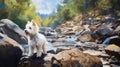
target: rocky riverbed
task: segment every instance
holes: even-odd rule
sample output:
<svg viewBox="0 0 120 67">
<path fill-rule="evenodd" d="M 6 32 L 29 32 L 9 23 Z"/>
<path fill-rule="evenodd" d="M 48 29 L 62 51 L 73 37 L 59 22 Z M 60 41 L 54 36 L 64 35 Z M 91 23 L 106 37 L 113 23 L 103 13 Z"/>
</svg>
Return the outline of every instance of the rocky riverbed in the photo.
<svg viewBox="0 0 120 67">
<path fill-rule="evenodd" d="M 85 23 L 91 21 L 87 21 L 77 20 L 81 18 L 79 17 L 80 16 L 76 17 L 74 21 L 68 21 L 64 23 L 58 27 L 54 29 L 53 29 L 49 27 L 41 27 L 40 29 L 40 33 L 44 34 L 46 37 L 49 43 L 46 47 L 46 48 L 48 52 L 45 56 L 43 53 L 42 57 L 38 58 L 37 59 L 36 54 L 30 57 L 28 57 L 26 56 L 28 51 L 28 46 L 26 41 L 26 37 L 23 30 L 19 28 L 19 26 L 15 24 L 11 21 L 8 19 L 4 19 L 0 20 L 0 34 L 1 32 L 0 39 L 0 53 L 3 55 L 0 57 L 4 57 L 5 61 L 4 62 L 8 62 L 8 63 L 4 64 L 6 65 L 0 64 L 1 66 L 0 67 L 7 67 L 6 64 L 9 64 L 10 60 L 7 58 L 17 56 L 17 57 L 18 59 L 16 63 L 16 60 L 11 58 L 11 61 L 13 61 L 13 65 L 15 62 L 15 66 L 14 64 L 13 67 L 54 67 L 103 67 L 119 67 L 120 65 L 120 29 L 119 25 L 120 21 L 119 19 L 115 19 L 110 16 L 105 16 L 102 20 L 97 18 L 94 18 L 93 22 L 91 23 Z M 5 48 L 3 49 L 3 46 L 8 47 L 5 45 L 12 45 L 12 47 L 16 47 L 20 48 L 21 51 L 19 51 L 19 49 L 14 48 L 15 50 L 9 48 L 9 52 L 10 50 L 11 52 L 3 54 L 4 51 L 3 50 L 8 50 L 8 48 Z M 22 50 L 21 47 L 22 46 L 24 49 L 23 54 L 19 53 L 18 54 L 14 54 L 14 53 L 23 51 Z M 4 60 L 0 59 L 0 62 L 3 62 L 3 61 Z M 4 55 L 9 55 L 5 57 L 4 56 Z M 105 18 L 108 17 L 110 18 Z M 19 46 L 18 45 L 22 44 Z M 7 40 L 6 38 L 7 36 Z M 19 56 L 16 55 L 18 55 L 19 54 Z"/>
</svg>

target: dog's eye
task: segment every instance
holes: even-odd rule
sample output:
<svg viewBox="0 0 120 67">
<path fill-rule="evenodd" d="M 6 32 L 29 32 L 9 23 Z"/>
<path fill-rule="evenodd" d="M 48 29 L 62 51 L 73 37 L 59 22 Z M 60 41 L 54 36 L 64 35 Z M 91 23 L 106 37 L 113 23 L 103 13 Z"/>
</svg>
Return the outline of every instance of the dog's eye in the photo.
<svg viewBox="0 0 120 67">
<path fill-rule="evenodd" d="M 32 29 L 30 26 L 29 29 Z"/>
</svg>

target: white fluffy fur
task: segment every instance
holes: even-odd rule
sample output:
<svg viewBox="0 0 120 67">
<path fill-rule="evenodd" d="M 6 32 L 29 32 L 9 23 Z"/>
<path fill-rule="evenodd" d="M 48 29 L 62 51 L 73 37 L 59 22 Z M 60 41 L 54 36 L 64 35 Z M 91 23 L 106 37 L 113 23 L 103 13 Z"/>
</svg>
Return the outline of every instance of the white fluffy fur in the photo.
<svg viewBox="0 0 120 67">
<path fill-rule="evenodd" d="M 26 23 L 26 27 L 25 31 L 28 36 L 28 40 L 29 50 L 28 56 L 34 55 L 33 54 L 36 49 L 37 53 L 37 57 L 39 57 L 43 54 L 41 53 L 46 53 L 45 46 L 47 43 L 47 41 L 44 35 L 39 33 L 38 30 L 39 32 L 39 28 L 35 22 L 33 21 L 30 22 L 29 20 L 27 24 Z"/>
</svg>

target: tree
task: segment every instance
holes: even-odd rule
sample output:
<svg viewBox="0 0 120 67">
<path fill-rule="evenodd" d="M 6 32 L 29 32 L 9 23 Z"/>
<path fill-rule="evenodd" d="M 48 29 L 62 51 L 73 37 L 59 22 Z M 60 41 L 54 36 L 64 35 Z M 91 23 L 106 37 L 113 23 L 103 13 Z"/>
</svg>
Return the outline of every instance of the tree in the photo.
<svg viewBox="0 0 120 67">
<path fill-rule="evenodd" d="M 57 24 L 61 24 L 65 22 L 66 21 L 72 20 L 76 15 L 82 14 L 85 19 L 86 16 L 90 16 L 94 18 L 95 17 L 102 17 L 102 15 L 110 14 L 117 15 L 119 14 L 120 16 L 120 6 L 119 8 L 120 4 L 120 0 L 64 0 L 62 4 L 64 5 L 60 5 L 59 3 L 58 8 L 58 9 L 57 13 L 53 15 L 51 21 L 50 19 L 50 23 L 47 24 L 49 24 L 53 26 L 54 26 L 54 23 L 56 27 Z M 46 19 L 47 21 L 49 20 L 47 19 Z"/>
<path fill-rule="evenodd" d="M 37 14 L 35 10 L 36 10 L 34 4 L 30 1 L 32 0 L 1 0 L 2 2 L 1 1 L 0 5 L 4 6 L 6 6 L 2 8 L 1 6 L 0 9 L 2 12 L 0 14 L 0 19 L 7 18 L 13 21 L 19 25 L 20 25 L 20 27 L 24 28 L 24 26 L 28 20 L 32 20 L 32 19 L 37 22 L 38 25 L 40 25 L 41 18 L 40 20 L 40 18 Z"/>
<path fill-rule="evenodd" d="M 56 24 L 60 24 L 66 21 L 72 20 L 74 17 L 75 16 L 83 12 L 85 12 L 85 9 L 82 7 L 84 7 L 83 4 L 85 4 L 85 0 L 64 0 L 63 3 L 64 4 L 66 4 L 64 6 L 58 5 L 58 11 L 53 17 L 52 15 L 53 19 L 52 21 L 56 26 Z"/>
</svg>

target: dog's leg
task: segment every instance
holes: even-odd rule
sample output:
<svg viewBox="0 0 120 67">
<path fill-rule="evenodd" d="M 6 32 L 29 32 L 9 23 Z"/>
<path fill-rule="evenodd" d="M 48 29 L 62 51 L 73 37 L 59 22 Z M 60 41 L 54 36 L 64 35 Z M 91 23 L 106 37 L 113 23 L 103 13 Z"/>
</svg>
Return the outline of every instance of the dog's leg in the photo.
<svg viewBox="0 0 120 67">
<path fill-rule="evenodd" d="M 40 45 L 35 47 L 37 48 L 37 57 L 41 57 L 43 50 L 42 51 L 42 46 Z"/>
<path fill-rule="evenodd" d="M 46 50 L 45 45 L 46 47 L 46 43 L 45 42 L 42 46 L 43 53 L 47 54 L 45 53 L 47 53 Z"/>
<path fill-rule="evenodd" d="M 33 46 L 29 46 L 29 51 L 28 56 L 29 56 L 33 55 L 34 51 L 34 47 Z"/>
</svg>

